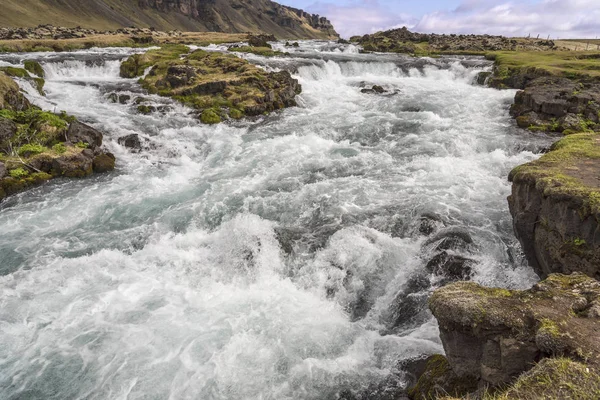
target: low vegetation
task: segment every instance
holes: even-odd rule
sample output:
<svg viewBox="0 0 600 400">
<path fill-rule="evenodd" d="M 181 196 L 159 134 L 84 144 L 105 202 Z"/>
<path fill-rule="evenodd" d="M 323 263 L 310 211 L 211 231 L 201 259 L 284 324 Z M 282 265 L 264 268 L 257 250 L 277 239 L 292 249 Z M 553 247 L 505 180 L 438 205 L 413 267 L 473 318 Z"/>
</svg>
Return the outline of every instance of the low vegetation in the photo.
<svg viewBox="0 0 600 400">
<path fill-rule="evenodd" d="M 121 76 L 129 78 L 139 77 L 149 70 L 140 80 L 141 85 L 151 93 L 173 98 L 197 110 L 200 119 L 203 123 L 214 124 L 228 118 L 238 119 L 247 116 L 259 115 L 278 109 L 295 105 L 294 97 L 301 89 L 297 82 L 286 72 L 269 73 L 245 60 L 234 55 L 198 50 L 191 52 L 187 46 L 177 45 L 166 45 L 159 49 L 150 51 L 144 54 L 133 55 L 121 65 Z"/>
<path fill-rule="evenodd" d="M 548 52 L 538 51 L 522 51 L 514 52 L 503 51 L 499 52 L 486 53 L 486 58 L 494 60 L 496 69 L 495 74 L 497 78 L 504 79 L 512 75 L 525 73 L 536 74 L 540 76 L 549 75 L 560 76 L 573 79 L 590 78 L 600 78 L 600 52 L 549 51 Z"/>
<path fill-rule="evenodd" d="M 597 179 L 597 166 L 600 161 L 600 133 L 580 133 L 567 136 L 554 144 L 549 152 L 537 160 L 517 167 L 511 172 L 510 177 L 511 181 L 534 180 L 545 195 L 568 195 L 574 197 L 581 198 L 583 202 L 580 212 L 581 216 L 600 213 L 600 183 Z"/>
</svg>

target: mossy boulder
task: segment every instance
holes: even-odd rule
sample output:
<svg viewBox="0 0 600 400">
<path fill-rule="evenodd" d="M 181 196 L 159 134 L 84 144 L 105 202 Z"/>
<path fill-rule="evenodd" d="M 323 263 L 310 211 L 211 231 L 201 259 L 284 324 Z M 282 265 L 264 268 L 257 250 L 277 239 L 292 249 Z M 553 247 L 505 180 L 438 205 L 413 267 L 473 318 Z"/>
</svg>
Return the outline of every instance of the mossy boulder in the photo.
<svg viewBox="0 0 600 400">
<path fill-rule="evenodd" d="M 538 360 L 548 357 L 567 357 L 575 361 L 585 363 L 589 368 L 596 369 L 600 366 L 600 343 L 597 339 L 597 333 L 600 328 L 600 282 L 581 274 L 576 273 L 571 275 L 553 274 L 529 290 L 519 291 L 483 287 L 473 282 L 459 282 L 448 285 L 434 292 L 429 302 L 430 309 L 438 321 L 442 340 L 448 361 L 453 371 L 459 378 L 472 380 L 480 386 L 499 387 L 513 381 L 523 372 L 532 368 Z"/>
<path fill-rule="evenodd" d="M 91 175 L 93 171 L 93 160 L 80 152 L 80 153 L 69 154 L 58 157 L 53 160 L 52 174 L 56 176 L 62 176 L 72 178 L 82 178 Z"/>
<path fill-rule="evenodd" d="M 216 124 L 221 122 L 221 118 L 215 110 L 209 109 L 203 111 L 200 118 L 201 120 L 204 124 Z"/>
<path fill-rule="evenodd" d="M 43 68 L 39 62 L 31 60 L 28 60 L 24 61 L 24 68 L 29 72 L 34 74 L 40 78 L 44 78 L 45 76 L 45 72 Z"/>
<path fill-rule="evenodd" d="M 236 119 L 245 116 L 261 115 L 281 108 L 295 106 L 295 96 L 301 92 L 301 86 L 286 72 L 269 73 L 234 55 L 198 50 L 190 53 L 187 47 L 165 46 L 159 50 L 153 50 L 141 55 L 132 56 L 122 66 L 122 76 L 139 75 L 140 71 L 150 68 L 150 72 L 140 81 L 143 87 L 151 93 L 171 97 L 197 110 L 202 122 L 211 124 L 220 122 L 228 115 Z"/>
<path fill-rule="evenodd" d="M 22 111 L 31 107 L 31 105 L 27 99 L 23 95 L 20 91 L 19 86 L 6 74 L 0 71 L 0 109 L 3 109 L 17 111 Z"/>
<path fill-rule="evenodd" d="M 536 78 L 527 82 L 524 90 L 517 92 L 515 99 L 510 111 L 511 115 L 516 118 L 518 126 L 532 131 L 561 132 L 567 130 L 571 132 L 590 132 L 596 130 L 600 131 L 600 84 L 592 82 L 579 82 L 575 80 L 553 76 Z"/>
<path fill-rule="evenodd" d="M 114 170 L 115 166 L 115 156 L 111 153 L 103 153 L 98 155 L 93 158 L 93 171 L 97 173 L 102 173 Z"/>
</svg>

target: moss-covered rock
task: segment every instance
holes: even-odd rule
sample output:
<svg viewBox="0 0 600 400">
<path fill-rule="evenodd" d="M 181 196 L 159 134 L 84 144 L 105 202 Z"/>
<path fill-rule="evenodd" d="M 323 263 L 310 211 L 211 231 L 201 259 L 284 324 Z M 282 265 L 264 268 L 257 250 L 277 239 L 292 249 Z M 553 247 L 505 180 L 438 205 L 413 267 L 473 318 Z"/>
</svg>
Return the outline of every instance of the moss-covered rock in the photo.
<svg viewBox="0 0 600 400">
<path fill-rule="evenodd" d="M 245 115 L 260 115 L 282 108 L 296 105 L 294 98 L 302 90 L 297 81 L 286 72 L 269 73 L 234 55 L 199 50 L 189 53 L 189 49 L 184 46 L 166 46 L 158 50 L 154 50 L 142 55 L 133 56 L 124 63 L 121 71 L 123 76 L 136 76 L 151 66 L 150 72 L 141 80 L 142 86 L 151 93 L 171 97 L 199 111 L 200 120 L 207 123 L 217 123 L 229 114 L 233 118 L 240 118 Z"/>
<path fill-rule="evenodd" d="M 19 90 L 19 86 L 6 74 L 0 71 L 0 110 L 4 109 L 7 110 L 19 111 L 26 110 L 32 106 Z"/>
<path fill-rule="evenodd" d="M 515 168 L 510 174 L 509 179 L 512 183 L 512 193 L 508 200 L 516 235 L 519 239 L 529 262 L 539 275 L 543 277 L 554 272 L 568 273 L 579 271 L 600 279 L 600 237 L 597 233 L 600 229 L 600 182 L 597 178 L 600 170 L 600 133 L 580 133 L 570 135 L 555 143 L 549 152 L 536 161 Z"/>
<path fill-rule="evenodd" d="M 520 376 L 514 383 L 507 388 L 496 393 L 486 395 L 486 400 L 531 400 L 564 399 L 595 400 L 600 398 L 600 375 L 584 363 L 577 362 L 566 358 L 547 358 L 538 363 L 534 368 Z"/>
<path fill-rule="evenodd" d="M 600 282 L 578 273 L 570 275 L 553 274 L 529 290 L 515 291 L 483 287 L 473 282 L 453 283 L 434 292 L 429 303 L 431 311 L 438 320 L 442 342 L 452 371 L 460 378 L 473 380 L 482 386 L 499 387 L 513 381 L 523 372 L 532 368 L 538 360 L 547 357 L 567 357 L 578 362 L 584 362 L 591 370 L 600 367 L 600 342 L 596 339 L 600 323 L 597 313 L 600 303 Z"/>
<path fill-rule="evenodd" d="M 44 78 L 45 77 L 45 73 L 43 68 L 39 62 L 31 60 L 28 60 L 24 61 L 24 67 L 28 72 L 32 73 L 40 78 Z"/>
<path fill-rule="evenodd" d="M 207 109 L 202 112 L 200 119 L 205 124 L 216 124 L 221 122 L 221 118 L 217 112 L 215 110 L 211 109 Z"/>
<path fill-rule="evenodd" d="M 40 110 L 19 98 L 18 87 L 13 80 L 0 73 L 0 88 L 8 88 L 2 93 L 9 94 L 1 97 L 4 101 L 0 105 L 0 155 L 2 160 L 0 171 L 0 200 L 7 196 L 41 184 L 54 177 L 59 176 L 82 178 L 94 172 L 104 172 L 114 169 L 114 156 L 101 149 L 102 141 L 102 134 L 90 126 L 80 122 L 65 113 L 56 114 Z"/>
</svg>

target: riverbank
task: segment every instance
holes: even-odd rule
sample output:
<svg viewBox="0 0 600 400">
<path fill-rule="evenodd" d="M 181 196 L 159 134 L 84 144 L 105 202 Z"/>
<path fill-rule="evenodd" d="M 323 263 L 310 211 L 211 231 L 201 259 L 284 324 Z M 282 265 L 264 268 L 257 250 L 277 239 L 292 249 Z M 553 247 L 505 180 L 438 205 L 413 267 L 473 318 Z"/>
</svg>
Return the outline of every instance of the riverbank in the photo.
<svg viewBox="0 0 600 400">
<path fill-rule="evenodd" d="M 57 177 L 80 178 L 96 173 L 106 172 L 114 169 L 116 157 L 102 148 L 102 134 L 91 127 L 64 113 L 58 114 L 44 111 L 30 104 L 20 91 L 18 84 L 0 69 L 0 201 L 10 195 L 18 193 Z M 12 68 L 10 72 L 22 78 L 31 77 L 26 69 Z M 27 65 L 40 74 L 44 73 L 39 64 L 30 61 Z M 38 90 L 43 91 L 43 85 Z M 37 79 L 44 79 L 38 75 Z"/>
<path fill-rule="evenodd" d="M 0 30 L 0 52 L 37 52 L 52 51 L 57 52 L 72 51 L 97 47 L 147 47 L 164 44 L 191 44 L 199 46 L 206 46 L 210 44 L 233 43 L 247 41 L 248 33 L 197 32 L 159 31 L 148 28 L 123 28 L 113 31 L 100 31 L 82 28 L 75 28 L 57 27 L 50 25 L 46 25 L 35 28 L 24 28 Z"/>
<path fill-rule="evenodd" d="M 513 192 L 508 198 L 514 229 L 529 263 L 544 280 L 525 293 L 483 288 L 469 283 L 449 285 L 435 292 L 428 305 L 439 322 L 446 356 L 438 356 L 429 360 L 425 371 L 411 393 L 412 398 L 425 399 L 448 394 L 460 397 L 472 393 L 492 399 L 531 399 L 562 398 L 597 399 L 600 395 L 599 349 L 589 340 L 600 327 L 597 299 L 600 275 L 600 212 L 600 70 L 598 53 L 554 52 L 496 52 L 486 56 L 496 61 L 488 83 L 495 88 L 519 88 L 510 111 L 519 127 L 530 131 L 564 135 L 540 159 L 515 168 L 509 175 Z"/>
</svg>

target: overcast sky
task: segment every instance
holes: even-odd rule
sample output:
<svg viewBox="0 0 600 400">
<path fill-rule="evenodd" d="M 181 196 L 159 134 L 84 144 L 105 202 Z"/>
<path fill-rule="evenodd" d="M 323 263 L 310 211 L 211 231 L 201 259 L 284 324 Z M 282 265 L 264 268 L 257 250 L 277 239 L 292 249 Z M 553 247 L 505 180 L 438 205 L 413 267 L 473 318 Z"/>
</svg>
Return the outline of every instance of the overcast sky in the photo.
<svg viewBox="0 0 600 400">
<path fill-rule="evenodd" d="M 328 17 L 343 37 L 368 33 L 405 26 L 414 31 L 425 33 L 479 33 L 500 34 L 508 36 L 536 36 L 545 37 L 549 35 L 553 38 L 593 38 L 600 37 L 600 0 L 424 0 L 279 0 L 280 3 L 293 6 Z"/>
</svg>

